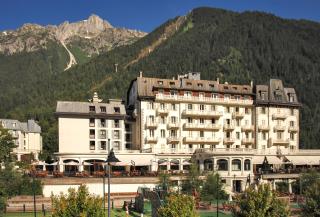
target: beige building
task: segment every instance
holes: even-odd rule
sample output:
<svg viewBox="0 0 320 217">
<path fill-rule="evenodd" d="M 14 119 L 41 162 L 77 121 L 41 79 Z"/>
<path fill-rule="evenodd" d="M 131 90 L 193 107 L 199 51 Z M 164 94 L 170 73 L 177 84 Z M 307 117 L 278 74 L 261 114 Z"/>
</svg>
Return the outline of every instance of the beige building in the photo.
<svg viewBox="0 0 320 217">
<path fill-rule="evenodd" d="M 29 120 L 26 122 L 21 122 L 17 120 L 7 119 L 0 119 L 0 124 L 3 128 L 8 129 L 12 136 L 13 137 L 16 148 L 13 149 L 13 153 L 16 154 L 18 161 L 24 160 L 28 160 L 31 153 L 35 159 L 38 159 L 38 155 L 42 150 L 42 144 L 41 127 L 33 120 Z"/>
</svg>

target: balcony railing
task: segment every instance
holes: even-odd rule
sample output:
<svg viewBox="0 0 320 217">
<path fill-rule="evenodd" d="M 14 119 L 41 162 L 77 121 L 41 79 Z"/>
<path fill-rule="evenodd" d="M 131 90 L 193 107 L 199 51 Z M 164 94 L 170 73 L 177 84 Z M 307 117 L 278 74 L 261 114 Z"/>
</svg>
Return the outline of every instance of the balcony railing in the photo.
<svg viewBox="0 0 320 217">
<path fill-rule="evenodd" d="M 167 129 L 175 129 L 179 128 L 179 123 L 175 122 L 177 123 L 171 123 L 173 122 L 167 124 Z"/>
<path fill-rule="evenodd" d="M 196 149 L 195 152 L 198 153 L 217 153 L 222 154 L 227 153 L 232 154 L 236 153 L 253 154 L 255 150 L 251 149 L 243 148 L 203 148 L 201 149 Z"/>
<path fill-rule="evenodd" d="M 232 116 L 234 119 L 238 119 L 243 118 L 245 114 L 243 113 L 245 112 L 234 112 L 233 111 Z"/>
<path fill-rule="evenodd" d="M 99 139 L 106 139 L 106 135 L 104 134 L 100 135 L 99 134 Z"/>
<path fill-rule="evenodd" d="M 273 145 L 289 145 L 290 140 L 288 139 L 270 139 L 270 143 Z"/>
<path fill-rule="evenodd" d="M 179 137 L 173 137 L 175 136 L 167 138 L 167 142 L 170 143 L 179 143 L 180 139 Z"/>
<path fill-rule="evenodd" d="M 158 124 L 157 122 L 153 121 L 147 121 L 145 124 L 145 128 L 157 128 Z"/>
<path fill-rule="evenodd" d="M 191 102 L 198 102 L 215 103 L 222 104 L 241 105 L 253 105 L 253 100 L 245 99 L 234 99 L 222 98 L 204 97 L 198 96 L 200 97 L 192 96 L 184 96 L 172 95 L 156 94 L 156 100 L 161 101 L 172 101 Z"/>
<path fill-rule="evenodd" d="M 254 139 L 252 138 L 243 138 L 242 140 L 242 144 L 254 144 Z"/>
<path fill-rule="evenodd" d="M 267 125 L 259 125 L 258 128 L 259 131 L 269 131 L 270 129 L 271 128 Z"/>
<path fill-rule="evenodd" d="M 285 113 L 283 112 L 279 113 L 272 114 L 272 118 L 275 119 L 285 119 L 289 116 Z"/>
<path fill-rule="evenodd" d="M 225 142 L 223 143 L 230 144 L 235 142 L 235 138 L 233 137 L 225 137 L 223 141 Z"/>
<path fill-rule="evenodd" d="M 157 137 L 152 137 L 148 136 L 150 137 L 146 137 L 145 142 L 148 143 L 157 143 L 158 140 Z"/>
<path fill-rule="evenodd" d="M 254 126 L 252 125 L 243 125 L 242 127 L 241 125 L 241 130 L 244 131 L 254 131 Z"/>
<path fill-rule="evenodd" d="M 203 116 L 208 117 L 219 117 L 223 115 L 222 112 L 217 111 L 203 110 L 191 110 L 185 109 L 182 113 L 182 115 L 187 116 L 200 116 L 205 117 Z"/>
<path fill-rule="evenodd" d="M 298 127 L 296 126 L 289 126 L 288 131 L 291 132 L 297 132 L 298 131 Z"/>
<path fill-rule="evenodd" d="M 90 134 L 89 137 L 91 139 L 95 139 L 95 134 Z"/>
<path fill-rule="evenodd" d="M 168 115 L 169 111 L 168 109 L 164 108 L 157 108 L 157 110 L 156 111 L 158 116 L 164 115 Z"/>
<path fill-rule="evenodd" d="M 220 142 L 220 138 L 212 138 L 208 137 L 210 138 L 204 137 L 184 137 L 184 143 L 188 144 L 192 144 L 196 143 L 196 144 L 200 143 L 205 144 L 216 144 Z"/>
<path fill-rule="evenodd" d="M 224 124 L 223 128 L 224 128 L 225 131 L 231 131 L 235 129 L 235 125 L 231 124 Z"/>
<path fill-rule="evenodd" d="M 284 131 L 285 130 L 285 126 L 279 125 L 275 125 L 274 127 L 274 131 Z"/>
<path fill-rule="evenodd" d="M 185 123 L 184 125 L 184 129 L 189 129 L 187 130 L 193 129 L 198 130 L 202 129 L 200 130 L 217 130 L 221 129 L 221 125 L 217 124 L 201 124 L 189 123 Z"/>
</svg>

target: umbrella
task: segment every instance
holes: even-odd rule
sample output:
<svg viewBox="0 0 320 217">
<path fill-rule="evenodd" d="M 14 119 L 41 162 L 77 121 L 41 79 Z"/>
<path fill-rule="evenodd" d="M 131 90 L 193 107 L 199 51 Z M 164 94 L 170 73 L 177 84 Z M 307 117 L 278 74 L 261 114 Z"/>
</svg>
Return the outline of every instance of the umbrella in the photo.
<svg viewBox="0 0 320 217">
<path fill-rule="evenodd" d="M 94 165 L 88 162 L 83 162 L 82 165 L 85 166 L 89 166 Z"/>
<path fill-rule="evenodd" d="M 74 161 L 69 161 L 71 162 L 64 163 L 64 165 L 73 166 L 79 166 L 80 164 L 79 163 Z"/>
<path fill-rule="evenodd" d="M 60 164 L 59 163 L 58 160 L 57 162 L 54 162 L 48 165 L 56 166 Z"/>
<path fill-rule="evenodd" d="M 50 165 L 48 164 L 43 161 L 35 161 L 37 162 L 33 162 L 32 165 L 38 165 L 43 166 Z"/>
</svg>

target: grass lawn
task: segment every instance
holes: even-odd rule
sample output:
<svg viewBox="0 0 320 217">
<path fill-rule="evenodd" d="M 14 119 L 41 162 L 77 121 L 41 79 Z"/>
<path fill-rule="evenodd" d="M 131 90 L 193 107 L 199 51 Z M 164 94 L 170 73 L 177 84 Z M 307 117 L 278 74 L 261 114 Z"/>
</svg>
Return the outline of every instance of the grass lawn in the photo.
<svg viewBox="0 0 320 217">
<path fill-rule="evenodd" d="M 218 216 L 216 214 L 216 212 L 202 212 L 204 213 L 200 213 L 200 217 L 214 217 Z M 231 214 L 227 214 L 219 212 L 219 217 L 229 217 L 233 216 Z"/>
</svg>

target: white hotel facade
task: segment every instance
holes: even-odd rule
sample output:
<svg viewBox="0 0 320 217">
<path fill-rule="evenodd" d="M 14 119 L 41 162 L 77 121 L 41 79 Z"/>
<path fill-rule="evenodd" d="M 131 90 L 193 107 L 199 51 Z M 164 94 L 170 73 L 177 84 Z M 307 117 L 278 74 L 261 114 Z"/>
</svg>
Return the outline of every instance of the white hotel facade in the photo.
<svg viewBox="0 0 320 217">
<path fill-rule="evenodd" d="M 266 156 L 270 164 L 279 165 L 290 162 L 294 165 L 312 164 L 319 163 L 320 158 L 318 153 L 299 150 L 299 110 L 300 106 L 294 88 L 284 88 L 281 80 L 271 79 L 269 85 L 238 85 L 222 83 L 218 81 L 200 80 L 200 73 L 190 73 L 174 79 L 148 78 L 141 75 L 133 80 L 128 90 L 126 104 L 120 101 L 111 100 L 107 103 L 102 103 L 96 94 L 91 102 L 58 102 L 56 112 L 59 122 L 59 151 L 57 155 L 61 164 L 70 160 L 76 160 L 81 164 L 86 161 L 98 160 L 102 161 L 106 159 L 108 138 L 117 155 L 122 162 L 132 162 L 137 166 L 148 166 L 149 170 L 167 169 L 185 171 L 190 163 L 192 157 L 199 165 L 200 170 L 217 170 L 228 185 L 232 186 L 236 182 L 237 188 L 243 188 L 248 178 L 253 179 L 257 164 L 261 165 Z"/>
</svg>

